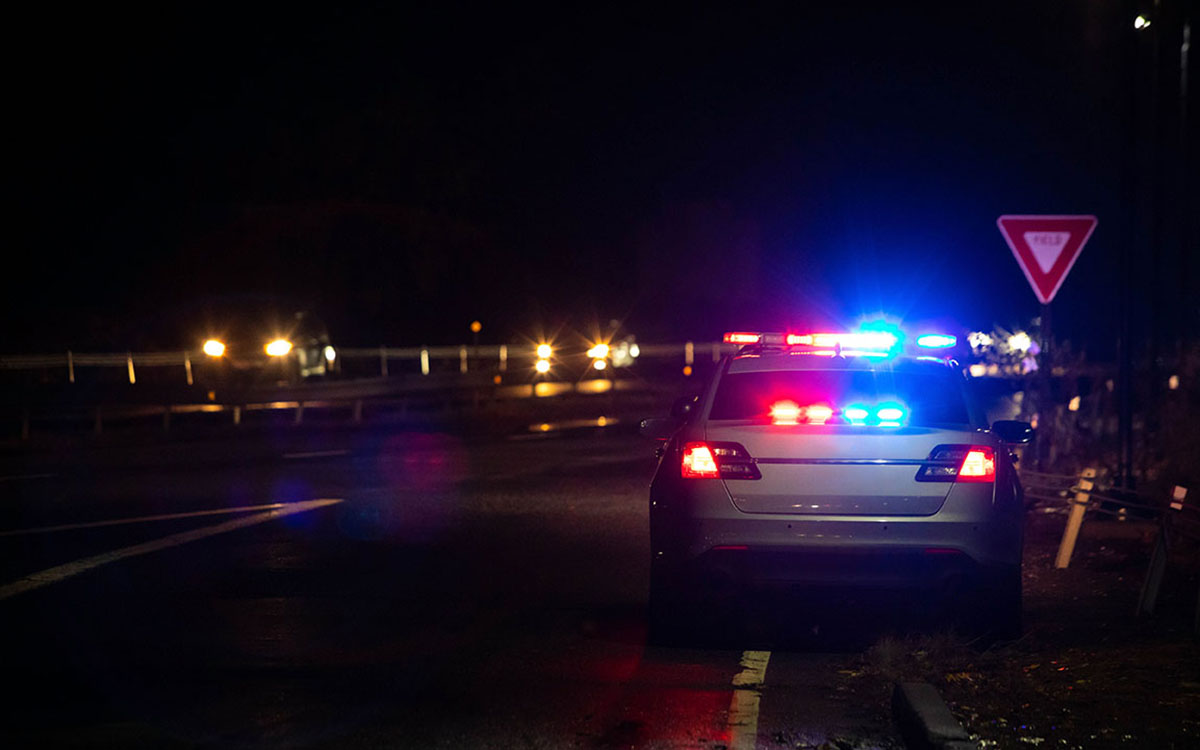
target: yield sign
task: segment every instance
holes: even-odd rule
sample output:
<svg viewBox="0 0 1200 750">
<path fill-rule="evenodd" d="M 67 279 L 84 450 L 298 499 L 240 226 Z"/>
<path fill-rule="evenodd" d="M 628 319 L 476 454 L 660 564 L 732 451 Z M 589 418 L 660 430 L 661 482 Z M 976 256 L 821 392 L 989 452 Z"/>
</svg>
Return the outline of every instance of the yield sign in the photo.
<svg viewBox="0 0 1200 750">
<path fill-rule="evenodd" d="M 1042 304 L 1050 304 L 1098 222 L 1094 215 L 1002 215 L 996 222 L 1036 295 Z"/>
</svg>

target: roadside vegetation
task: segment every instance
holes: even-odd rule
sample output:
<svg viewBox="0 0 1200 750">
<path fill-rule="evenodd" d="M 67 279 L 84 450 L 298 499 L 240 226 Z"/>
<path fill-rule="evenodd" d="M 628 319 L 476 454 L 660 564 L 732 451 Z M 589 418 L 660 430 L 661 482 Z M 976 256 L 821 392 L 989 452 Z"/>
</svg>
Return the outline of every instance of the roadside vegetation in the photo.
<svg viewBox="0 0 1200 750">
<path fill-rule="evenodd" d="M 985 647 L 949 631 L 882 637 L 861 655 L 855 667 L 842 671 L 843 688 L 864 700 L 886 706 L 894 681 L 924 681 L 935 685 L 964 727 L 983 748 L 1190 748 L 1200 746 L 1200 644 L 1192 630 L 1197 587 L 1195 550 L 1180 550 L 1166 576 L 1156 615 L 1137 618 L 1135 609 L 1150 553 L 1151 528 L 1143 524 L 1089 520 L 1069 569 L 1055 570 L 1054 559 L 1063 524 L 1062 516 L 1042 513 L 1030 517 L 1025 554 L 1025 634 L 1014 642 Z"/>
</svg>

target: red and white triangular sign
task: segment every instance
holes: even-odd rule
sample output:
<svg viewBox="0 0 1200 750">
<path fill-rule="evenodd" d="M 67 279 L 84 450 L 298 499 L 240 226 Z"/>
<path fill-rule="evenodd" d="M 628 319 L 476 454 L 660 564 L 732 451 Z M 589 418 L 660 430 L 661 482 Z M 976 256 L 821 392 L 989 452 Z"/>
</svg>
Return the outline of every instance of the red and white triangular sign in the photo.
<svg viewBox="0 0 1200 750">
<path fill-rule="evenodd" d="M 999 228 L 1041 304 L 1049 304 L 1054 297 L 1098 223 L 1097 217 L 1089 215 L 1002 215 L 997 221 Z"/>
</svg>

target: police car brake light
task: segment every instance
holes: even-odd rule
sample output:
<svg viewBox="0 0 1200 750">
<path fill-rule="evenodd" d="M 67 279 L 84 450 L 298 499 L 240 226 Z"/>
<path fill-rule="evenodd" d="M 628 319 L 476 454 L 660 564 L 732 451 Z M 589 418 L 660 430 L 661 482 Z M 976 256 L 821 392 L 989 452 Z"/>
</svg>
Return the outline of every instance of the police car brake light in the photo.
<svg viewBox="0 0 1200 750">
<path fill-rule="evenodd" d="M 958 482 L 990 482 L 995 480 L 995 464 L 993 448 L 985 446 L 973 446 L 967 453 L 958 472 Z"/>
<path fill-rule="evenodd" d="M 681 477 L 686 478 L 719 478 L 719 471 L 714 457 L 710 448 L 703 442 L 686 444 L 683 451 L 681 465 Z"/>
<path fill-rule="evenodd" d="M 681 463 L 681 476 L 686 479 L 739 479 L 754 480 L 761 479 L 761 475 L 753 459 L 744 446 L 738 443 L 728 442 L 689 442 L 684 446 Z"/>
<path fill-rule="evenodd" d="M 993 447 L 977 445 L 939 445 L 932 450 L 927 463 L 922 466 L 915 477 L 916 481 L 927 482 L 931 481 L 989 483 L 995 481 L 995 453 Z"/>
</svg>

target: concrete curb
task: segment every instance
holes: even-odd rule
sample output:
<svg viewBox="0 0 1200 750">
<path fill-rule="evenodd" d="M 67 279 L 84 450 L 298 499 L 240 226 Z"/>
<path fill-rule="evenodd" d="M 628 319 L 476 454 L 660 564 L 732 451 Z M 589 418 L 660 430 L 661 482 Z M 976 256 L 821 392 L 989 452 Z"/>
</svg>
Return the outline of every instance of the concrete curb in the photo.
<svg viewBox="0 0 1200 750">
<path fill-rule="evenodd" d="M 976 750 L 980 746 L 971 740 L 967 733 L 954 717 L 933 685 L 926 683 L 895 683 L 892 699 L 893 718 L 908 748 L 912 750 Z"/>
</svg>

